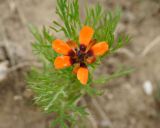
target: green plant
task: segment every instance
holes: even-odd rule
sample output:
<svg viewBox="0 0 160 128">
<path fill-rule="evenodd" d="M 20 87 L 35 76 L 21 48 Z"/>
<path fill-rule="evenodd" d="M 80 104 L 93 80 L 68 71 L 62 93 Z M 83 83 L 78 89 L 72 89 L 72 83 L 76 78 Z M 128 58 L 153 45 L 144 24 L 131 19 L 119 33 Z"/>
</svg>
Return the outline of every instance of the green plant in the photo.
<svg viewBox="0 0 160 128">
<path fill-rule="evenodd" d="M 32 70 L 29 74 L 27 79 L 29 87 L 32 89 L 35 94 L 35 101 L 38 105 L 42 107 L 44 111 L 48 113 L 52 113 L 52 112 L 56 113 L 56 118 L 51 125 L 52 127 L 59 126 L 62 128 L 72 128 L 76 124 L 78 119 L 87 115 L 87 113 L 85 110 L 85 106 L 78 106 L 77 103 L 84 95 L 88 94 L 91 96 L 100 94 L 99 90 L 90 86 L 93 83 L 100 84 L 119 76 L 124 75 L 130 72 L 131 70 L 127 71 L 121 70 L 117 72 L 111 76 L 107 78 L 100 78 L 96 80 L 93 79 L 92 76 L 96 67 L 104 56 L 98 59 L 97 63 L 95 63 L 89 66 L 90 70 L 89 80 L 86 86 L 82 86 L 81 83 L 77 80 L 76 75 L 72 74 L 72 67 L 67 68 L 62 70 L 56 70 L 53 65 L 53 62 L 58 55 L 53 49 L 52 51 L 52 46 L 51 42 L 57 38 L 49 33 L 49 28 L 57 33 L 63 33 L 66 38 L 78 42 L 79 30 L 85 25 L 91 26 L 95 31 L 94 38 L 99 41 L 104 41 L 108 42 L 109 46 L 109 51 L 106 55 L 113 53 L 118 49 L 128 42 L 129 40 L 128 36 L 124 37 L 119 37 L 117 41 L 115 40 L 114 33 L 115 29 L 120 18 L 120 11 L 118 10 L 112 13 L 111 12 L 107 12 L 98 4 L 94 7 L 90 8 L 89 6 L 86 10 L 84 21 L 80 17 L 78 0 L 71 0 L 70 2 L 66 0 L 57 0 L 56 12 L 60 19 L 61 19 L 62 23 L 60 23 L 57 21 L 53 21 L 53 25 L 48 28 L 44 27 L 42 31 L 43 32 L 39 32 L 37 28 L 31 25 L 30 24 L 30 29 L 36 41 L 33 44 L 33 50 L 38 56 L 40 61 L 43 65 L 43 68 L 40 69 L 34 68 Z"/>
</svg>

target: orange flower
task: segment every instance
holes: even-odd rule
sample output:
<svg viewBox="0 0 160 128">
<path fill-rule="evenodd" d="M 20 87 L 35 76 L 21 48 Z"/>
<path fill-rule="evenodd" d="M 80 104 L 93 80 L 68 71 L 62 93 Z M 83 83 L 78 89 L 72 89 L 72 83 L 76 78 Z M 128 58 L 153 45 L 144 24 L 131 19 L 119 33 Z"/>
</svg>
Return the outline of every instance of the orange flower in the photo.
<svg viewBox="0 0 160 128">
<path fill-rule="evenodd" d="M 57 39 L 53 41 L 52 46 L 53 49 L 58 53 L 62 54 L 64 56 L 60 56 L 55 59 L 54 64 L 55 68 L 57 69 L 61 69 L 74 65 L 74 67 L 73 72 L 78 75 L 77 76 L 78 80 L 84 85 L 87 84 L 89 71 L 88 72 L 87 64 L 90 64 L 96 61 L 96 57 L 103 55 L 107 50 L 108 52 L 108 45 L 106 42 L 102 42 L 96 43 L 96 40 L 92 40 L 92 37 L 94 33 L 94 31 L 91 27 L 85 26 L 81 29 L 79 39 L 80 45 L 78 46 L 76 42 L 70 40 L 66 42 L 66 43 L 61 40 Z"/>
</svg>

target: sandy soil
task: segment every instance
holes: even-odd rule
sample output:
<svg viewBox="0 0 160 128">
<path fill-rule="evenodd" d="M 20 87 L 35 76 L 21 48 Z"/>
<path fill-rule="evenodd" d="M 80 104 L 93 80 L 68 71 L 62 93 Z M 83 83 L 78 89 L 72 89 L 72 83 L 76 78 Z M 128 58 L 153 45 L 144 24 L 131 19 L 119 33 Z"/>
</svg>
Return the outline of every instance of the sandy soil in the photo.
<svg viewBox="0 0 160 128">
<path fill-rule="evenodd" d="M 87 102 L 91 115 L 88 119 L 90 123 L 89 123 L 87 128 L 107 128 L 105 127 L 114 128 L 160 128 L 160 118 L 157 107 L 156 108 L 154 97 L 155 92 L 151 95 L 147 95 L 144 91 L 143 86 L 144 82 L 148 80 L 151 82 L 155 91 L 160 80 L 160 58 L 159 60 L 160 50 L 160 1 L 158 0 L 99 0 L 105 8 L 112 9 L 118 5 L 122 8 L 122 18 L 117 29 L 116 34 L 126 32 L 133 36 L 130 44 L 113 55 L 107 58 L 99 68 L 95 74 L 107 74 L 115 70 L 120 65 L 126 65 L 130 67 L 134 67 L 135 71 L 131 74 L 125 77 L 117 79 L 108 83 L 101 87 L 106 90 L 103 96 L 92 99 L 89 98 Z M 26 24 L 31 23 L 40 27 L 44 25 L 50 25 L 52 20 L 56 18 L 54 13 L 55 7 L 55 0 L 0 0 L 0 63 L 4 62 L 8 62 L 9 68 L 12 69 L 6 79 L 0 82 L 0 128 L 47 128 L 51 117 L 46 115 L 33 105 L 32 94 L 27 88 L 24 77 L 26 71 L 31 65 L 30 61 L 35 60 L 31 48 L 31 42 L 33 38 L 29 31 Z M 88 0 L 89 3 L 93 4 L 97 2 L 96 0 Z M 83 10 L 83 3 L 85 0 L 80 1 L 81 7 Z M 14 68 L 17 64 L 19 67 Z"/>
</svg>

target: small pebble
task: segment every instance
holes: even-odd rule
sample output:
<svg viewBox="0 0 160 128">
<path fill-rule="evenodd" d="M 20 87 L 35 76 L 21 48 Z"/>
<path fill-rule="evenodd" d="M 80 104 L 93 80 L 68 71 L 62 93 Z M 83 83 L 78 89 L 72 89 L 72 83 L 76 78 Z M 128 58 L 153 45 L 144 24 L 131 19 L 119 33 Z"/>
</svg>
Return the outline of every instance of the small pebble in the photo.
<svg viewBox="0 0 160 128">
<path fill-rule="evenodd" d="M 152 95 L 153 90 L 153 86 L 151 82 L 151 81 L 148 80 L 144 82 L 143 86 L 144 92 L 148 95 Z"/>
</svg>

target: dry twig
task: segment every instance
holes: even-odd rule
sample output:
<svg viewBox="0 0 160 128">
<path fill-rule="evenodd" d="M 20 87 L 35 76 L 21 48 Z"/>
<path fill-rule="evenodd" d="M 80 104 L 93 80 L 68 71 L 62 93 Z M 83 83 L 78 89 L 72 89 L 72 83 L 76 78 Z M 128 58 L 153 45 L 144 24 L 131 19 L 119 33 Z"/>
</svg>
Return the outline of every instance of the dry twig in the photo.
<svg viewBox="0 0 160 128">
<path fill-rule="evenodd" d="M 129 58 L 131 59 L 135 57 L 136 55 L 132 52 L 129 50 L 125 48 L 122 48 L 118 50 L 117 53 L 120 53 L 125 55 Z"/>
<path fill-rule="evenodd" d="M 91 111 L 87 108 L 86 111 L 87 111 L 89 115 L 87 117 L 90 122 L 91 122 L 92 128 L 98 128 L 98 126 L 97 122 L 95 118 L 93 118 L 93 115 Z M 84 98 L 81 100 L 84 105 L 87 106 L 87 104 Z"/>
<path fill-rule="evenodd" d="M 18 69 L 25 67 L 36 66 L 37 67 L 41 67 L 41 66 L 38 62 L 34 61 L 29 61 L 21 63 L 20 63 L 11 67 L 12 68 L 9 68 L 8 72 L 12 72 L 17 70 Z"/>
<path fill-rule="evenodd" d="M 110 127 L 111 126 L 111 122 L 108 117 L 107 117 L 105 113 L 101 108 L 102 108 L 96 99 L 92 99 L 92 101 L 93 105 L 99 114 L 102 120 L 101 124 L 103 122 L 105 122 L 105 127 Z"/>
<path fill-rule="evenodd" d="M 12 13 L 15 12 L 17 13 L 19 17 L 22 24 L 25 25 L 26 25 L 27 22 L 26 21 L 25 15 L 22 13 L 22 11 L 18 5 L 18 3 L 14 0 L 7 0 L 9 7 Z"/>
<path fill-rule="evenodd" d="M 160 36 L 158 36 L 150 43 L 148 44 L 150 45 L 147 45 L 141 54 L 142 57 L 143 55 L 143 57 L 147 55 L 151 49 L 157 45 L 159 42 L 160 44 Z"/>
</svg>

